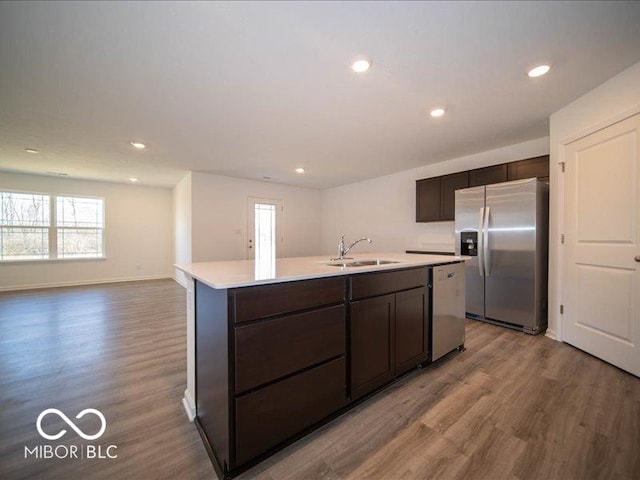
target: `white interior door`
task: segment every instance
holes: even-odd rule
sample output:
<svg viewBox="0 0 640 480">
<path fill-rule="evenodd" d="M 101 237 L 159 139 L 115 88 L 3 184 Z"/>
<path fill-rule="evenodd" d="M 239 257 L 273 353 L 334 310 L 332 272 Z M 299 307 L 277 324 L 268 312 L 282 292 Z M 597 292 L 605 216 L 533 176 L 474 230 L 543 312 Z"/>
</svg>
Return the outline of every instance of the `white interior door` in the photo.
<svg viewBox="0 0 640 480">
<path fill-rule="evenodd" d="M 283 200 L 248 197 L 248 210 L 247 217 L 248 221 L 247 252 L 247 258 L 258 260 L 264 265 L 283 255 L 284 239 L 282 226 L 283 206 Z"/>
<path fill-rule="evenodd" d="M 566 146 L 565 181 L 565 214 L 564 289 L 563 340 L 640 377 L 640 238 L 639 229 L 640 195 L 638 189 L 640 182 L 639 142 L 640 130 L 640 114 L 598 131 Z"/>
</svg>

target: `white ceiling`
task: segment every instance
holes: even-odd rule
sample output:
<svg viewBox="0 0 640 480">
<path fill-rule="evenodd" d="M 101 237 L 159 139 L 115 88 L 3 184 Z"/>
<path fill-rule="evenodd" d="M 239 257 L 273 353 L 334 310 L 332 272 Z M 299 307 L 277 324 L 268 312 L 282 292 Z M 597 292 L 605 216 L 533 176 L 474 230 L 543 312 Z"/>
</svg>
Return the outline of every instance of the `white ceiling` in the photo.
<svg viewBox="0 0 640 480">
<path fill-rule="evenodd" d="M 254 179 L 270 176 L 276 182 L 319 188 L 343 184 L 548 135 L 548 115 L 640 59 L 640 2 L 570 2 L 432 2 L 198 3 L 142 2 L 0 3 L 0 169 L 38 173 L 63 172 L 76 177 L 123 181 L 133 176 L 150 185 L 172 186 L 188 169 Z M 360 53 L 373 57 L 373 69 L 359 76 L 348 68 L 349 60 Z M 533 80 L 524 76 L 528 67 L 549 62 L 553 68 L 547 76 Z M 432 105 L 446 105 L 449 113 L 438 121 L 427 115 Z M 133 150 L 128 141 L 139 140 L 149 144 L 143 152 Z M 303 177 L 292 172 L 300 165 L 308 171 Z M 29 147 L 39 149 L 37 156 L 23 151 Z"/>
</svg>

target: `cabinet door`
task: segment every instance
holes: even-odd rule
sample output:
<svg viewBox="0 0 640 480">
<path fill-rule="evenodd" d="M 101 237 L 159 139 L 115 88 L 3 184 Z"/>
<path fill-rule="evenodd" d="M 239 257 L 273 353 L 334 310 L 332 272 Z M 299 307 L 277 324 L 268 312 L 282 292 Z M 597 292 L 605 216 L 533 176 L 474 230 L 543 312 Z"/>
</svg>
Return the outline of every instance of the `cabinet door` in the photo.
<svg viewBox="0 0 640 480">
<path fill-rule="evenodd" d="M 394 378 L 395 340 L 395 294 L 390 294 L 351 303 L 351 400 L 357 399 L 389 381 Z"/>
<path fill-rule="evenodd" d="M 469 170 L 469 187 L 480 186 L 504 182 L 508 180 L 507 169 L 507 163 L 473 170 Z"/>
<path fill-rule="evenodd" d="M 418 180 L 416 182 L 416 222 L 431 222 L 440 220 L 441 188 L 440 177 Z"/>
<path fill-rule="evenodd" d="M 538 178 L 544 180 L 548 180 L 549 176 L 549 155 L 542 156 L 510 163 L 508 165 L 508 180 L 515 180 L 531 178 Z"/>
<path fill-rule="evenodd" d="M 428 296 L 426 287 L 396 293 L 396 330 L 396 336 L 395 375 L 400 375 L 410 370 L 427 359 L 428 354 L 429 336 L 428 311 Z"/>
<path fill-rule="evenodd" d="M 454 220 L 455 214 L 455 190 L 466 188 L 469 186 L 468 172 L 465 171 L 441 177 L 441 220 Z"/>
</svg>

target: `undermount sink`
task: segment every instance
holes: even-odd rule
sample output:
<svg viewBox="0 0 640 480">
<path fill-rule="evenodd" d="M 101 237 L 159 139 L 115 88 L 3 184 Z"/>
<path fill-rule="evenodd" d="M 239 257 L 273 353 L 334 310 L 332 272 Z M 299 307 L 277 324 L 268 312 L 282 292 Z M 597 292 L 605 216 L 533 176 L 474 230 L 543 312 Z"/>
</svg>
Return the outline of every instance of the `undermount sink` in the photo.
<svg viewBox="0 0 640 480">
<path fill-rule="evenodd" d="M 326 262 L 325 264 L 329 266 L 344 267 L 356 267 L 371 266 L 380 265 L 400 263 L 398 261 L 379 259 L 364 259 L 362 260 L 342 260 Z"/>
</svg>

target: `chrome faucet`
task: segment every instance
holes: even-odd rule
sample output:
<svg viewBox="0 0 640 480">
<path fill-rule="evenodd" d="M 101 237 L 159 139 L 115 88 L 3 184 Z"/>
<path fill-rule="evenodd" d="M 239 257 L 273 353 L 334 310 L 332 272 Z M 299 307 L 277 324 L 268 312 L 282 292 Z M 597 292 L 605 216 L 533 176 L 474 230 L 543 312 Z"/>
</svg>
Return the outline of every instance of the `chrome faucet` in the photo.
<svg viewBox="0 0 640 480">
<path fill-rule="evenodd" d="M 362 241 L 367 241 L 368 243 L 372 243 L 371 238 L 363 237 L 355 241 L 349 246 L 345 248 L 344 239 L 345 235 L 342 235 L 340 241 L 338 245 L 338 258 L 331 260 L 341 260 L 345 259 L 344 255 L 345 255 L 357 244 Z"/>
</svg>

